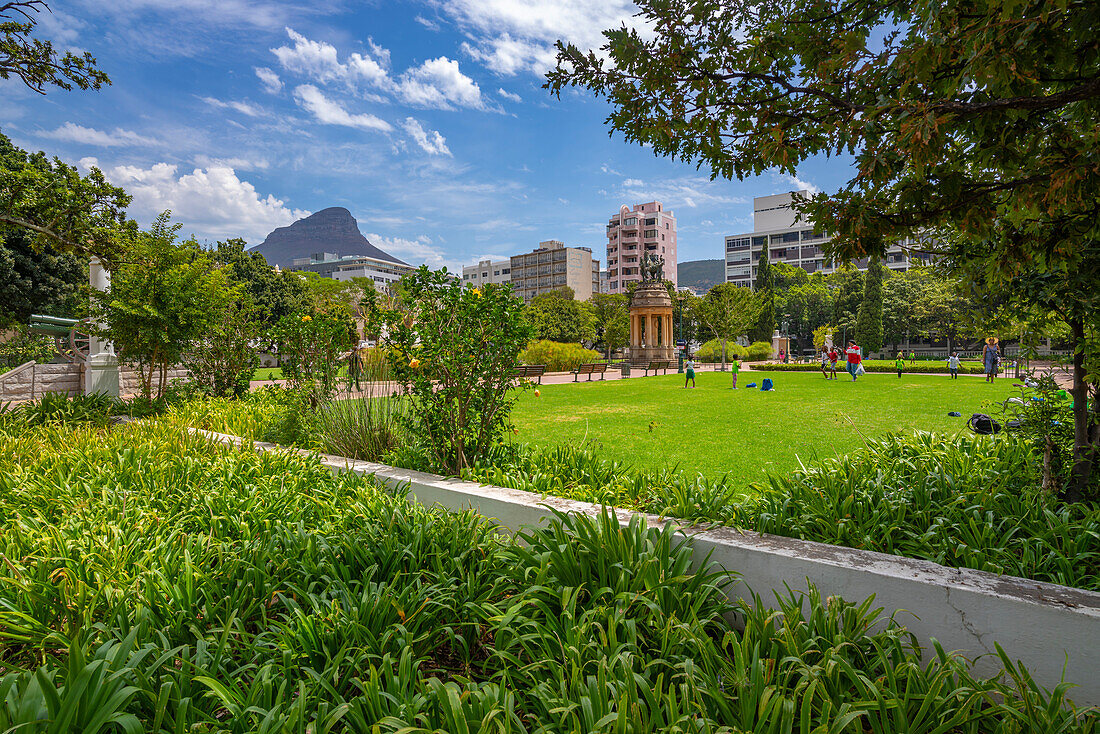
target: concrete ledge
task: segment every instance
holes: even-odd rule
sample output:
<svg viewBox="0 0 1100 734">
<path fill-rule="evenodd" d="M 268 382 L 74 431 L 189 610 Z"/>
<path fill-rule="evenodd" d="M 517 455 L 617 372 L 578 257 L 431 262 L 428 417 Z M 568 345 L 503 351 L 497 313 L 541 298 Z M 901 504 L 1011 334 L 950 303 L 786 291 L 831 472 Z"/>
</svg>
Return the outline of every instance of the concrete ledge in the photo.
<svg viewBox="0 0 1100 734">
<path fill-rule="evenodd" d="M 804 589 L 811 582 L 823 593 L 859 602 L 873 595 L 876 604 L 915 634 L 927 650 L 931 639 L 974 660 L 977 670 L 989 675 L 1002 669 L 993 644 L 998 642 L 1012 659 L 1021 660 L 1038 683 L 1049 690 L 1064 678 L 1077 685 L 1068 696 L 1079 705 L 1100 705 L 1100 593 L 973 570 L 949 568 L 930 562 L 723 527 L 680 526 L 677 531 L 692 539 L 697 566 L 710 554 L 710 562 L 739 579 L 726 590 L 732 599 L 749 596 L 750 589 L 771 602 L 771 590 Z M 391 488 L 408 488 L 409 495 L 425 505 L 439 505 L 452 510 L 472 509 L 513 531 L 523 526 L 539 524 L 553 517 L 553 510 L 598 515 L 603 509 L 599 505 L 476 483 L 335 456 L 316 455 L 333 472 L 349 471 L 372 476 Z M 277 450 L 316 456 L 310 452 L 197 429 L 189 429 L 214 441 L 266 451 Z M 633 512 L 615 509 L 620 521 L 626 524 Z M 646 515 L 651 525 L 665 525 L 669 519 Z"/>
</svg>

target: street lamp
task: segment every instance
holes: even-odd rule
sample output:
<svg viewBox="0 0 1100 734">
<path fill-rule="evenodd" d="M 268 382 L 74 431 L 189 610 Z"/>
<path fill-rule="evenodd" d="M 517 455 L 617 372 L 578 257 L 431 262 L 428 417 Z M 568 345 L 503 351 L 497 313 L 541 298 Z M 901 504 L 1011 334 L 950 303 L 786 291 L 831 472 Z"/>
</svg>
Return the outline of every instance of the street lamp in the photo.
<svg viewBox="0 0 1100 734">
<path fill-rule="evenodd" d="M 678 319 L 678 332 L 677 341 L 678 363 L 678 373 L 683 373 L 684 369 L 683 365 L 684 361 L 684 347 L 679 344 L 683 339 L 683 308 L 684 296 L 682 292 L 678 292 L 677 295 L 678 308 L 679 312 Z"/>
<path fill-rule="evenodd" d="M 783 319 L 780 324 L 781 328 L 781 339 L 786 339 L 786 345 L 784 353 L 785 354 L 784 363 L 788 361 L 790 357 L 789 320 L 789 315 L 784 315 Z"/>
</svg>

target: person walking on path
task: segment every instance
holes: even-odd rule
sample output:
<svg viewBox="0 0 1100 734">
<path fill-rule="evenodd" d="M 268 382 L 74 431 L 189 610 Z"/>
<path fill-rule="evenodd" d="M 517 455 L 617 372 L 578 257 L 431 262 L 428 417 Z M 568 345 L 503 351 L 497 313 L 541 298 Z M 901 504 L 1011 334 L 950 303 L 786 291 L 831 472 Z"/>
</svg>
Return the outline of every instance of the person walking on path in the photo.
<svg viewBox="0 0 1100 734">
<path fill-rule="evenodd" d="M 958 373 L 960 362 L 957 352 L 951 354 L 947 361 L 950 372 L 951 379 L 958 379 Z"/>
<path fill-rule="evenodd" d="M 983 364 L 987 383 L 992 383 L 995 379 L 1000 357 L 997 338 L 991 336 L 986 339 L 986 343 L 983 349 Z"/>
<path fill-rule="evenodd" d="M 781 349 L 778 356 L 781 363 L 785 363 L 786 361 L 786 357 L 785 350 Z"/>
<path fill-rule="evenodd" d="M 731 363 L 732 389 L 737 389 L 737 379 L 740 365 L 737 357 L 734 357 Z"/>
<path fill-rule="evenodd" d="M 835 380 L 837 379 L 836 368 L 839 357 L 839 353 L 835 345 L 830 347 L 828 354 L 830 365 L 830 379 Z"/>
<path fill-rule="evenodd" d="M 854 383 L 857 379 L 858 369 L 862 361 L 859 346 L 853 341 L 849 341 L 849 345 L 845 352 L 847 359 L 847 370 L 852 377 Z"/>
<path fill-rule="evenodd" d="M 898 378 L 901 379 L 903 370 L 905 363 L 904 356 L 902 352 L 898 352 L 895 362 L 896 370 L 897 368 Z"/>
<path fill-rule="evenodd" d="M 689 356 L 685 364 L 685 390 L 688 386 L 688 382 L 690 381 L 692 390 L 695 388 L 695 363 Z"/>
</svg>

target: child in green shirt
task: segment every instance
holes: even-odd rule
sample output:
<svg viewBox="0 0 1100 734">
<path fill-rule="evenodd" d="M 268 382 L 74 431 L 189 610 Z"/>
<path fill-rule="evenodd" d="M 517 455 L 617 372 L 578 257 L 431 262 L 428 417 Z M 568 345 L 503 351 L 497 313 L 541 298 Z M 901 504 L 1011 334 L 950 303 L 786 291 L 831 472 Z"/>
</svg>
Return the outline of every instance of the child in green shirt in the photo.
<svg viewBox="0 0 1100 734">
<path fill-rule="evenodd" d="M 736 385 L 739 368 L 739 362 L 736 357 L 731 362 L 732 385 L 732 389 L 737 389 Z"/>
<path fill-rule="evenodd" d="M 903 355 L 900 351 L 896 356 L 895 364 L 898 374 L 899 380 L 902 376 L 902 373 L 905 363 Z"/>
</svg>

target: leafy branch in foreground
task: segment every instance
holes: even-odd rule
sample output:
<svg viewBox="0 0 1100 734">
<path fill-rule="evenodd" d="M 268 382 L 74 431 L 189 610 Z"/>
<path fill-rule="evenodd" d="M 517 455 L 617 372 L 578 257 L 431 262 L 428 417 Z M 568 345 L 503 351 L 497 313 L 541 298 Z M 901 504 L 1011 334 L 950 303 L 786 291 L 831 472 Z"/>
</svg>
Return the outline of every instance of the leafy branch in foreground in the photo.
<svg viewBox="0 0 1100 734">
<path fill-rule="evenodd" d="M 51 41 L 35 38 L 31 35 L 38 23 L 38 13 L 51 11 L 45 0 L 15 0 L 0 4 L 0 79 L 19 78 L 28 88 L 45 95 L 47 86 L 55 86 L 68 91 L 75 86 L 83 90 L 97 90 L 112 83 L 106 73 L 97 68 L 95 59 L 88 51 L 80 55 L 68 52 L 60 58 Z"/>
</svg>

